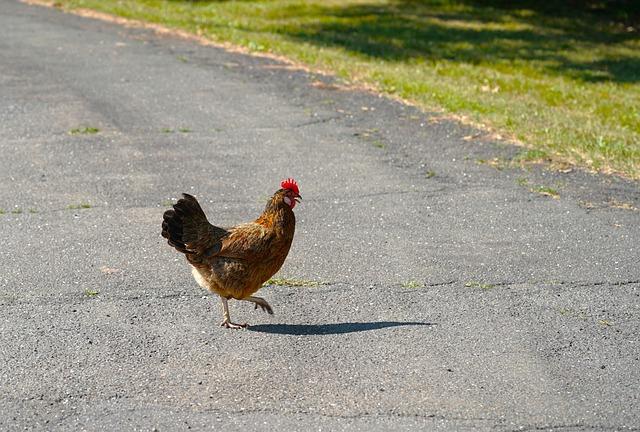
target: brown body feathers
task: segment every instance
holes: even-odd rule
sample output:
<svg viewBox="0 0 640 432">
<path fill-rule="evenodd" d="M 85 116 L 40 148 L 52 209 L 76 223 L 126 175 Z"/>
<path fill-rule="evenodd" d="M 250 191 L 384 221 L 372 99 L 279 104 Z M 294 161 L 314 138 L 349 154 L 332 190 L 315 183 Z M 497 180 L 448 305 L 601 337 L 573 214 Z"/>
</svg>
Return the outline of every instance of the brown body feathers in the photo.
<svg viewBox="0 0 640 432">
<path fill-rule="evenodd" d="M 193 196 L 186 194 L 169 210 L 164 213 L 162 227 L 162 235 L 174 249 L 185 254 L 188 261 L 193 267 L 193 275 L 201 286 L 218 294 L 225 299 L 245 299 L 253 294 L 272 276 L 280 269 L 289 251 L 295 231 L 295 217 L 287 196 L 292 193 L 286 189 L 280 189 L 271 198 L 261 216 L 253 222 L 224 229 L 210 224 L 198 202 Z"/>
</svg>

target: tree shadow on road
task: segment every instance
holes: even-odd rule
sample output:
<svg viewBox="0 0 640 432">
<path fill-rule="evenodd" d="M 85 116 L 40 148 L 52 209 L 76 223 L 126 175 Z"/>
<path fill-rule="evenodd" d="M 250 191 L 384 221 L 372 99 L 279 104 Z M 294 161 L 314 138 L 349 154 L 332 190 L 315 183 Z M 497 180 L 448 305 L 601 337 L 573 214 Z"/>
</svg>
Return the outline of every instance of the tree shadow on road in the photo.
<svg viewBox="0 0 640 432">
<path fill-rule="evenodd" d="M 248 330 L 256 332 L 277 334 L 298 335 L 322 335 L 341 334 L 359 332 L 401 326 L 433 326 L 437 323 L 421 322 L 405 322 L 383 321 L 381 322 L 355 323 L 314 324 L 266 324 L 250 326 Z"/>
</svg>

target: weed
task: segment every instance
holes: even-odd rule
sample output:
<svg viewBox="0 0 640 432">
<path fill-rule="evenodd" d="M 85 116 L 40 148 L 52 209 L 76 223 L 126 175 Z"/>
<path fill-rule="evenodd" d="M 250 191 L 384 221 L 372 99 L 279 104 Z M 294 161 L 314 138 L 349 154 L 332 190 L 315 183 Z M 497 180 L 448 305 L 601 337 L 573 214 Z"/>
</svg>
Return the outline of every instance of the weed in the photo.
<svg viewBox="0 0 640 432">
<path fill-rule="evenodd" d="M 67 206 L 67 209 L 71 210 L 80 209 L 87 209 L 92 208 L 91 204 L 90 204 L 86 202 L 82 202 L 78 204 L 71 204 Z"/>
<path fill-rule="evenodd" d="M 84 134 L 96 134 L 101 130 L 97 128 L 89 126 L 90 127 L 84 127 L 74 128 L 69 131 L 69 134 L 73 135 Z"/>
<path fill-rule="evenodd" d="M 98 295 L 100 291 L 94 290 L 88 288 L 86 289 L 85 289 L 84 293 L 87 297 L 92 298 Z"/>
<path fill-rule="evenodd" d="M 549 158 L 546 151 L 535 149 L 531 149 L 522 152 L 515 156 L 513 160 L 517 162 L 538 162 L 547 160 Z"/>
<path fill-rule="evenodd" d="M 496 158 L 488 159 L 478 159 L 476 162 L 479 164 L 481 164 L 489 166 L 498 170 L 503 170 L 506 165 L 506 161 L 502 159 L 495 157 Z"/>
<path fill-rule="evenodd" d="M 327 284 L 325 282 L 321 282 L 317 281 L 301 279 L 285 278 L 272 278 L 267 281 L 262 285 L 266 286 L 270 285 L 277 286 L 302 287 L 314 287 Z"/>
<path fill-rule="evenodd" d="M 517 184 L 523 187 L 527 187 L 531 193 L 532 192 L 537 193 L 542 195 L 551 197 L 555 199 L 559 198 L 559 192 L 555 189 L 551 187 L 542 185 L 536 185 L 530 186 L 529 181 L 525 178 L 520 177 L 516 181 Z"/>
<path fill-rule="evenodd" d="M 530 191 L 546 196 L 552 197 L 552 198 L 556 199 L 560 196 L 557 190 L 551 187 L 540 185 L 538 185 L 531 188 Z"/>
<path fill-rule="evenodd" d="M 579 319 L 585 321 L 588 319 L 587 312 L 583 309 L 578 309 L 578 310 L 570 308 L 559 308 L 558 311 L 560 315 L 573 318 Z"/>
<path fill-rule="evenodd" d="M 414 280 L 409 280 L 404 282 L 400 285 L 404 288 L 420 288 L 424 287 L 424 284 Z"/>
<path fill-rule="evenodd" d="M 495 285 L 474 281 L 470 281 L 466 283 L 465 282 L 465 287 L 478 288 L 480 288 L 484 290 L 489 290 L 495 287 Z"/>
<path fill-rule="evenodd" d="M 21 208 L 17 207 L 11 210 L 12 215 L 13 214 L 21 214 L 23 212 Z"/>
<path fill-rule="evenodd" d="M 435 177 L 436 175 L 435 171 L 430 170 L 425 173 L 425 178 L 429 179 Z"/>
<path fill-rule="evenodd" d="M 182 127 L 178 128 L 178 131 L 182 133 L 190 133 L 193 131 L 190 129 L 185 127 Z"/>
</svg>

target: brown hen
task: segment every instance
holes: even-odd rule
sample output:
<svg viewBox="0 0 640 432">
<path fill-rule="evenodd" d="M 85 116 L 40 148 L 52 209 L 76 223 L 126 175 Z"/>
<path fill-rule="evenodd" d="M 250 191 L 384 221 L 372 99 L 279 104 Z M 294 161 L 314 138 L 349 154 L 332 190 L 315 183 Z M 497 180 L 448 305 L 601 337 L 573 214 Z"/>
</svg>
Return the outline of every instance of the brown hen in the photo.
<svg viewBox="0 0 640 432">
<path fill-rule="evenodd" d="M 228 299 L 234 299 L 252 302 L 270 314 L 274 314 L 272 308 L 263 298 L 252 296 L 272 276 L 281 268 L 289 251 L 295 231 L 295 218 L 293 209 L 300 198 L 298 186 L 292 178 L 281 182 L 281 187 L 269 200 L 263 213 L 253 222 L 242 224 L 229 228 L 220 228 L 209 223 L 203 211 L 195 197 L 185 193 L 172 208 L 164 213 L 162 227 L 162 236 L 168 239 L 168 244 L 184 254 L 192 267 L 192 273 L 199 285 L 219 295 L 222 301 L 224 319 L 221 325 L 228 328 L 245 328 L 248 324 L 236 324 L 230 321 Z"/>
</svg>

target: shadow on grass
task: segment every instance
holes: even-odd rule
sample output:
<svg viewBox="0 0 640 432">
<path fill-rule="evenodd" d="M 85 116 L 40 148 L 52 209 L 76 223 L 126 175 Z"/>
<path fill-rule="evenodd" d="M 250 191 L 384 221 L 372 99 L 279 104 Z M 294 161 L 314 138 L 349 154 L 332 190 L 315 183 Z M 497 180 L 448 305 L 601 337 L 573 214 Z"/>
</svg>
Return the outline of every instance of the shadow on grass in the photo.
<svg viewBox="0 0 640 432">
<path fill-rule="evenodd" d="M 598 20 L 585 12 L 575 11 L 574 16 L 553 13 L 549 10 L 507 9 L 481 4 L 466 8 L 438 8 L 436 0 L 428 1 L 399 1 L 384 5 L 362 3 L 353 5 L 321 7 L 316 13 L 323 17 L 319 22 L 299 27 L 294 26 L 279 31 L 294 39 L 318 45 L 340 47 L 363 56 L 383 59 L 389 61 L 405 61 L 415 59 L 422 61 L 446 60 L 473 64 L 521 61 L 532 62 L 543 70 L 590 82 L 604 81 L 631 82 L 640 81 L 640 55 L 628 49 L 626 55 L 612 50 L 615 46 L 638 38 L 637 34 L 605 21 Z M 477 2 L 461 2 L 471 4 Z"/>
<path fill-rule="evenodd" d="M 352 333 L 401 326 L 432 326 L 436 323 L 418 322 L 405 322 L 383 321 L 381 322 L 357 323 L 316 324 L 311 324 L 307 325 L 301 324 L 265 324 L 252 326 L 248 327 L 248 330 L 256 332 L 276 334 L 297 335 L 326 335 Z"/>
</svg>

